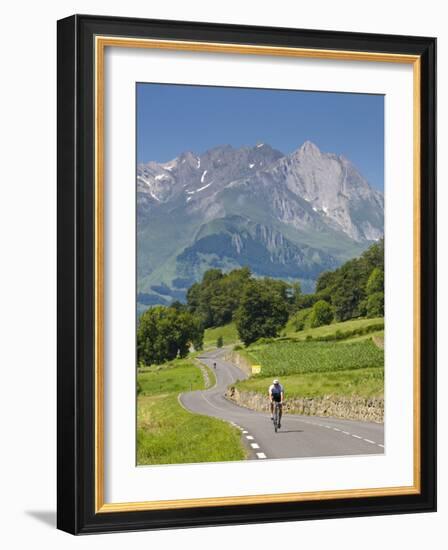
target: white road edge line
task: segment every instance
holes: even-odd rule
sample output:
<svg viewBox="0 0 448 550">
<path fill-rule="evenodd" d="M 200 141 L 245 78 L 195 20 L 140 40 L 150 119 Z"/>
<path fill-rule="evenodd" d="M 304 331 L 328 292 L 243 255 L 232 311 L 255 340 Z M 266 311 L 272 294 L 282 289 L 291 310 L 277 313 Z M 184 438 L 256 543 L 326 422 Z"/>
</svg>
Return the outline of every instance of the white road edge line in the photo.
<svg viewBox="0 0 448 550">
<path fill-rule="evenodd" d="M 249 440 L 253 440 L 255 438 L 253 436 L 249 435 L 248 435 L 245 437 Z"/>
<path fill-rule="evenodd" d="M 352 437 L 354 437 L 358 439 L 363 439 L 363 438 L 357 435 L 353 434 L 352 433 Z"/>
<path fill-rule="evenodd" d="M 380 444 L 378 444 L 379 447 L 384 448 L 384 445 Z"/>
<path fill-rule="evenodd" d="M 251 443 L 251 447 L 254 449 L 258 449 L 260 448 L 258 444 L 256 443 Z"/>
<path fill-rule="evenodd" d="M 205 396 L 203 392 L 200 393 L 200 394 L 205 401 L 212 407 L 218 410 L 222 410 L 225 411 L 225 409 L 218 407 L 209 401 Z"/>
<path fill-rule="evenodd" d="M 372 444 L 377 444 L 373 441 L 368 439 L 364 439 L 364 441 L 365 441 Z"/>
<path fill-rule="evenodd" d="M 256 453 L 256 454 L 259 459 L 263 459 L 267 458 L 265 454 L 266 453 L 260 452 L 258 453 Z"/>
<path fill-rule="evenodd" d="M 350 433 L 346 431 L 343 431 L 341 432 L 347 435 L 352 435 Z"/>
</svg>

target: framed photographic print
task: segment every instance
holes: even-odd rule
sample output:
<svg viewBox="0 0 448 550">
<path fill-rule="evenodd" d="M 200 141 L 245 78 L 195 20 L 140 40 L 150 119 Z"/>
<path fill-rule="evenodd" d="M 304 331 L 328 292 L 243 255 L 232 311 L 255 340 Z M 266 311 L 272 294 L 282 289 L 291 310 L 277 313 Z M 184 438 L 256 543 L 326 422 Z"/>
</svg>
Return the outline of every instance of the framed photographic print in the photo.
<svg viewBox="0 0 448 550">
<path fill-rule="evenodd" d="M 435 165 L 435 38 L 426 38 L 75 15 L 58 22 L 58 528 L 74 534 L 432 511 L 436 508 L 435 383 L 436 330 Z"/>
</svg>

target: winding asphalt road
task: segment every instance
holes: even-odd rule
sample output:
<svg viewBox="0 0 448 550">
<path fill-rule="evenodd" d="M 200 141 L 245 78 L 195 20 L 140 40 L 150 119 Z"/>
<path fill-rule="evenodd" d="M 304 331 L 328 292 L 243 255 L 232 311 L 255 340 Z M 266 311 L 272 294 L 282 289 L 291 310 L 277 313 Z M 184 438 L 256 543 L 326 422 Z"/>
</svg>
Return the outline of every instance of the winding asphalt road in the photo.
<svg viewBox="0 0 448 550">
<path fill-rule="evenodd" d="M 239 406 L 223 397 L 227 387 L 237 381 L 246 378 L 246 374 L 230 362 L 224 360 L 225 349 L 202 353 L 199 360 L 213 370 L 213 363 L 216 362 L 216 385 L 208 390 L 200 390 L 181 394 L 179 398 L 184 407 L 193 412 L 225 420 L 237 426 L 242 432 L 243 440 L 249 451 L 249 458 L 257 459 L 339 456 L 348 455 L 384 454 L 384 424 L 338 419 L 334 418 L 284 414 L 281 429 L 275 434 L 269 414 L 254 411 Z"/>
</svg>

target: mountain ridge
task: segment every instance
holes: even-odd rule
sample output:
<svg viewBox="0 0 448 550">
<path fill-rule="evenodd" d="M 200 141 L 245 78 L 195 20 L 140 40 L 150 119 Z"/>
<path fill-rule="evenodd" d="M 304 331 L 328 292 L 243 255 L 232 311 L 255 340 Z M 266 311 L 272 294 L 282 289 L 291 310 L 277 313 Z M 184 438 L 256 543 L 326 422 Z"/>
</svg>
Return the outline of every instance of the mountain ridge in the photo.
<svg viewBox="0 0 448 550">
<path fill-rule="evenodd" d="M 151 287 L 163 284 L 172 289 L 175 278 L 195 282 L 209 266 L 227 270 L 243 265 L 256 266 L 255 274 L 262 276 L 277 273 L 279 278 L 294 278 L 312 282 L 322 270 L 335 268 L 343 261 L 360 253 L 373 241 L 379 240 L 383 235 L 384 200 L 382 193 L 372 187 L 348 158 L 332 153 L 323 153 L 312 141 L 305 141 L 298 149 L 286 155 L 264 143 L 236 148 L 226 145 L 214 147 L 199 155 L 188 151 L 165 163 L 152 162 L 137 165 L 137 200 L 138 292 L 152 293 Z"/>
</svg>

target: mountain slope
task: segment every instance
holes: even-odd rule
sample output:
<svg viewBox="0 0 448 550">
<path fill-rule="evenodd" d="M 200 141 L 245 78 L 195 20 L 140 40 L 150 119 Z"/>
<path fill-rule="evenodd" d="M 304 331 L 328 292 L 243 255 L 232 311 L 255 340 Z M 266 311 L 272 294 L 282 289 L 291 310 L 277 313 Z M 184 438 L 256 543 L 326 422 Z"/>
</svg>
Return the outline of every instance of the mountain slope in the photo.
<svg viewBox="0 0 448 550">
<path fill-rule="evenodd" d="M 168 163 L 151 162 L 137 166 L 137 247 L 138 291 L 146 304 L 154 302 L 165 303 L 171 299 L 182 298 L 184 291 L 211 266 L 227 270 L 247 264 L 256 275 L 302 280 L 309 288 L 321 271 L 334 268 L 345 260 L 358 254 L 373 241 L 383 237 L 384 196 L 371 187 L 348 159 L 329 153 L 322 153 L 312 142 L 306 142 L 291 155 L 284 155 L 266 144 L 236 149 L 228 145 L 214 148 L 198 156 L 188 151 Z"/>
</svg>

